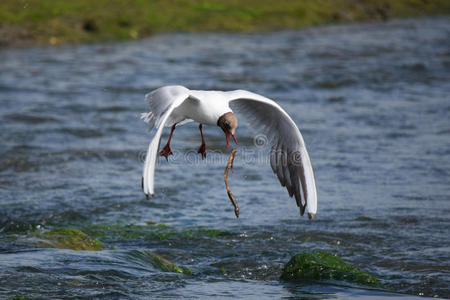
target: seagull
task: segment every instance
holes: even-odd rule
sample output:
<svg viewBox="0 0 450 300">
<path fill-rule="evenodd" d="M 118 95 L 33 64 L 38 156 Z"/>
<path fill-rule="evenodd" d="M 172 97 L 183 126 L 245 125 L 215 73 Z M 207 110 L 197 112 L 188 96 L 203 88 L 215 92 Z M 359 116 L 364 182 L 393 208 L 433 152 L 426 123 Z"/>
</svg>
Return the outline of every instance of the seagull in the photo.
<svg viewBox="0 0 450 300">
<path fill-rule="evenodd" d="M 193 121 L 198 122 L 202 142 L 197 152 L 204 158 L 206 158 L 205 142 L 202 130 L 202 125 L 216 125 L 222 129 L 226 137 L 226 147 L 229 148 L 230 135 L 237 145 L 237 139 L 235 135 L 238 121 L 234 111 L 242 115 L 249 121 L 249 125 L 266 136 L 271 145 L 270 158 L 270 164 L 273 171 L 277 176 L 282 186 L 286 187 L 290 197 L 295 196 L 297 206 L 300 208 L 300 215 L 304 215 L 306 206 L 308 210 L 308 216 L 311 220 L 315 216 L 317 209 L 317 194 L 313 169 L 303 138 L 298 128 L 292 119 L 275 101 L 255 93 L 244 90 L 224 91 L 191 90 L 183 86 L 163 86 L 149 93 L 145 96 L 151 111 L 141 114 L 141 118 L 150 125 L 150 131 L 154 126 L 158 129 L 149 145 L 143 169 L 142 187 L 147 199 L 149 195 L 154 196 L 154 176 L 158 154 L 167 159 L 172 154 L 170 143 L 175 127 Z M 159 151 L 163 127 L 171 127 L 171 131 L 165 146 Z"/>
</svg>

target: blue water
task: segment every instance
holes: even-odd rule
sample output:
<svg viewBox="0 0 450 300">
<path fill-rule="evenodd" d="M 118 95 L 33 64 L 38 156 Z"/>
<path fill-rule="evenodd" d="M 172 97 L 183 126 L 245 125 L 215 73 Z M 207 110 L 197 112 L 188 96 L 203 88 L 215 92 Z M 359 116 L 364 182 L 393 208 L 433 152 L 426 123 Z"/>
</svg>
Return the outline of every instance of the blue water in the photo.
<svg viewBox="0 0 450 300">
<path fill-rule="evenodd" d="M 0 50 L 0 299 L 21 295 L 34 299 L 66 298 L 231 297 L 342 299 L 354 298 L 369 299 L 421 296 L 450 298 L 450 180 L 450 18 L 443 17 L 389 21 L 385 23 L 327 26 L 302 30 L 255 34 L 167 34 L 133 42 Z M 247 89 L 274 99 L 291 115 L 303 134 L 315 170 L 319 200 L 317 217 L 312 222 L 299 215 L 295 202 L 279 184 L 268 163 L 267 147 L 254 144 L 261 136 L 241 122 L 237 132 L 239 143 L 234 172 L 228 180 L 240 206 L 240 218 L 236 219 L 223 184 L 223 171 L 228 155 L 223 134 L 218 127 L 204 127 L 208 158 L 204 161 L 195 153 L 200 143 L 198 128 L 191 124 L 176 128 L 171 146 L 174 153 L 168 163 L 161 158 L 156 171 L 156 197 L 147 201 L 140 188 L 143 158 L 152 134 L 138 116 L 147 109 L 143 94 L 165 84 L 181 84 L 193 89 Z M 33 234 L 61 227 L 73 227 L 88 231 L 93 226 L 145 225 L 149 221 L 165 224 L 179 231 L 214 228 L 226 231 L 226 235 L 183 238 L 178 236 L 160 240 L 144 234 L 140 237 L 127 238 L 107 233 L 97 238 L 113 249 L 96 252 L 42 248 L 33 243 Z M 283 266 L 296 252 L 324 250 L 342 257 L 351 264 L 377 277 L 389 292 L 333 282 L 306 282 L 288 283 L 277 280 Z M 166 273 L 136 257 L 136 251 L 149 250 L 193 271 L 191 275 Z"/>
</svg>

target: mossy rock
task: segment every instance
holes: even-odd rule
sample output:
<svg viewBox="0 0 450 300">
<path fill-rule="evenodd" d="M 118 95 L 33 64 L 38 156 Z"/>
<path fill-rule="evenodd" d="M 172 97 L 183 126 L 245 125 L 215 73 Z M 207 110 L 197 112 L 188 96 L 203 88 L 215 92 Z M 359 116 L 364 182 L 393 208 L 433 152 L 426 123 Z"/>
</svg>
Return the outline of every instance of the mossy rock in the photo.
<svg viewBox="0 0 450 300">
<path fill-rule="evenodd" d="M 316 252 L 304 253 L 300 253 L 293 256 L 289 262 L 284 267 L 280 279 L 287 280 L 307 279 L 312 280 L 335 280 L 351 282 L 371 286 L 381 286 L 380 282 L 372 276 L 349 265 L 341 258 L 323 251 L 314 251 Z"/>
<path fill-rule="evenodd" d="M 69 228 L 57 228 L 50 231 L 42 233 L 34 233 L 37 238 L 38 239 L 34 241 L 36 245 L 43 247 L 64 249 L 81 250 L 99 251 L 100 250 L 106 249 L 106 246 L 102 244 L 99 240 L 90 237 L 85 233 L 77 229 Z"/>
<path fill-rule="evenodd" d="M 97 224 L 84 227 L 84 229 L 89 235 L 102 238 L 102 240 L 113 241 L 136 240 L 165 240 L 170 239 L 174 240 L 197 239 L 224 236 L 229 235 L 228 232 L 216 229 L 188 229 L 180 230 L 164 224 L 157 224 L 153 222 L 147 222 L 147 225 L 139 225 L 129 224 L 125 225 L 121 224 L 113 224 L 107 225 Z"/>
<path fill-rule="evenodd" d="M 160 256 L 155 254 L 148 251 L 143 252 L 153 261 L 153 265 L 154 265 L 162 270 L 166 272 L 170 272 L 187 274 L 191 274 L 191 270 L 189 268 L 182 266 L 178 266 L 175 264 Z"/>
<path fill-rule="evenodd" d="M 102 240 L 113 241 L 143 240 L 165 240 L 172 237 L 175 233 L 175 230 L 167 225 L 161 224 L 135 225 L 133 224 L 93 224 L 95 225 L 84 226 L 83 228 L 89 235 L 102 238 Z"/>
<path fill-rule="evenodd" d="M 149 251 L 145 251 L 133 250 L 131 253 L 132 256 L 161 270 L 165 272 L 169 272 L 187 274 L 191 274 L 191 270 L 188 268 L 183 266 L 179 266 L 172 262 L 160 256 Z"/>
<path fill-rule="evenodd" d="M 218 237 L 230 235 L 230 233 L 229 232 L 217 229 L 196 229 L 192 230 L 189 230 L 183 231 L 179 233 L 180 238 L 192 238 L 211 237 Z"/>
</svg>

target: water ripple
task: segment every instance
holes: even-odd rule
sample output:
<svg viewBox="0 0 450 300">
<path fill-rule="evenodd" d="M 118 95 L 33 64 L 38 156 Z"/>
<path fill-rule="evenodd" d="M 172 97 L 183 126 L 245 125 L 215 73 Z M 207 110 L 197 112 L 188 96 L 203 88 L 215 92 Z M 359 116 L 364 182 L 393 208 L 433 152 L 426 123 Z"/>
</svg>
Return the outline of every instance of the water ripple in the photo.
<svg viewBox="0 0 450 300">
<path fill-rule="evenodd" d="M 448 260 L 450 252 L 448 240 L 450 224 L 448 203 L 450 163 L 448 111 L 449 19 L 442 17 L 323 27 L 296 31 L 251 34 L 207 33 L 161 35 L 135 42 L 20 49 L 1 49 L 0 98 L 1 103 L 0 214 L 0 297 L 61 298 L 74 295 L 84 298 L 236 297 L 291 298 L 403 298 L 403 295 L 340 286 L 335 282 L 284 283 L 277 279 L 283 265 L 293 255 L 301 251 L 324 250 L 342 256 L 346 261 L 376 276 L 391 290 L 412 295 L 450 297 Z M 237 131 L 239 142 L 234 174 L 229 179 L 241 208 L 241 217 L 236 219 L 223 186 L 223 170 L 227 156 L 223 134 L 218 128 L 205 126 L 208 159 L 202 160 L 196 153 L 200 140 L 197 126 L 188 125 L 177 128 L 171 145 L 175 155 L 167 162 L 160 158 L 156 175 L 156 197 L 147 200 L 140 189 L 143 158 L 152 134 L 138 116 L 147 109 L 143 94 L 164 84 L 180 84 L 199 89 L 249 89 L 277 100 L 300 127 L 314 165 L 319 197 L 319 212 L 313 222 L 300 217 L 294 200 L 290 199 L 270 170 L 266 147 L 254 147 L 259 135 L 242 122 Z M 34 233 L 57 227 L 77 227 L 117 250 L 96 252 L 38 248 L 29 241 Z M 141 257 L 142 251 L 152 251 L 191 269 L 192 275 L 163 272 Z M 150 224 L 164 224 L 157 231 Z"/>
</svg>

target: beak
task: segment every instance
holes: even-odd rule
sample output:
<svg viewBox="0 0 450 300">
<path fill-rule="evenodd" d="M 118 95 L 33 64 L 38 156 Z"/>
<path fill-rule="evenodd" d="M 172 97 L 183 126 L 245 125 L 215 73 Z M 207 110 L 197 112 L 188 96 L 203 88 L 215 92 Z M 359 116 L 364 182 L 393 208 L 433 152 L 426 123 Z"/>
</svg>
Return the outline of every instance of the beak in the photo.
<svg viewBox="0 0 450 300">
<path fill-rule="evenodd" d="M 238 144 L 238 142 L 236 137 L 232 132 L 231 134 L 235 143 Z"/>
<path fill-rule="evenodd" d="M 225 131 L 226 137 L 227 149 L 229 149 L 229 145 L 230 135 L 231 135 L 235 143 L 238 144 L 238 142 L 236 137 L 233 133 L 229 133 L 231 132 L 227 130 Z"/>
</svg>

